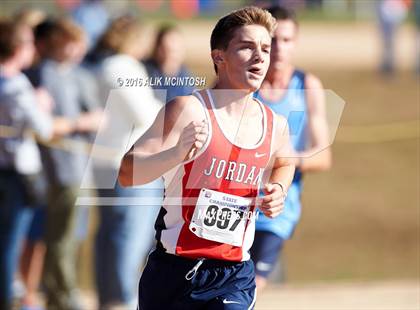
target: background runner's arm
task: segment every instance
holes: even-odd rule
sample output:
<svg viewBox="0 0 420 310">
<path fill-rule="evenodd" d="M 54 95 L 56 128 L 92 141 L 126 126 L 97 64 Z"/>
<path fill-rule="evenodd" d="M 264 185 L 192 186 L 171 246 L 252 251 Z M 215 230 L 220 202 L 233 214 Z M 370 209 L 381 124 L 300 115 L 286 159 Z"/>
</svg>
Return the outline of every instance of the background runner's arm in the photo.
<svg viewBox="0 0 420 310">
<path fill-rule="evenodd" d="M 275 146 L 275 150 L 273 156 L 274 159 L 273 166 L 269 179 L 269 183 L 282 183 L 285 187 L 285 191 L 287 191 L 293 179 L 294 174 L 295 170 L 294 159 L 295 154 L 291 145 L 289 133 L 289 128 L 287 124 L 287 120 L 283 116 L 276 115 L 277 119 L 276 137 Z"/>
<path fill-rule="evenodd" d="M 271 171 L 268 171 L 269 182 L 263 186 L 264 194 L 259 208 L 268 218 L 273 218 L 277 216 L 283 211 L 285 196 L 290 185 L 293 179 L 295 168 L 292 148 L 290 143 L 288 126 L 287 125 L 287 120 L 283 117 L 276 115 L 277 119 L 276 138 L 273 142 L 274 144 L 273 163 Z M 281 183 L 281 187 L 277 184 L 274 183 Z"/>
<path fill-rule="evenodd" d="M 329 133 L 326 115 L 325 93 L 322 84 L 318 78 L 313 75 L 308 74 L 305 79 L 306 96 L 308 109 L 308 132 L 311 144 L 309 149 L 298 153 L 299 158 L 296 163 L 301 171 L 322 171 L 330 169 L 331 165 L 331 151 L 329 147 Z"/>
<path fill-rule="evenodd" d="M 145 184 L 154 180 L 195 154 L 197 149 L 201 148 L 207 136 L 199 133 L 201 131 L 205 133 L 203 129 L 203 123 L 194 120 L 202 114 L 195 112 L 194 96 L 186 96 L 184 97 L 177 97 L 160 110 L 153 124 L 125 155 L 122 160 L 119 175 L 119 181 L 122 186 L 129 186 Z"/>
</svg>

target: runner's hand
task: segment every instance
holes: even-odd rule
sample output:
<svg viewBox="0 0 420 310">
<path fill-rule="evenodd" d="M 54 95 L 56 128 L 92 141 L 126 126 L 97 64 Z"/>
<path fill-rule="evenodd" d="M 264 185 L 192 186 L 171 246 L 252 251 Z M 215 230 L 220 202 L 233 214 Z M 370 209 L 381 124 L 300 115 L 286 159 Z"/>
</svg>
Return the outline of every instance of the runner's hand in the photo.
<svg viewBox="0 0 420 310">
<path fill-rule="evenodd" d="M 266 216 L 270 218 L 274 218 L 283 212 L 284 207 L 284 203 L 286 195 L 280 185 L 271 183 L 269 183 L 264 186 L 264 195 L 261 200 L 261 204 L 259 208 L 263 213 Z"/>
<path fill-rule="evenodd" d="M 194 121 L 187 125 L 183 130 L 176 146 L 177 153 L 183 161 L 190 160 L 204 145 L 208 137 L 208 129 L 207 122 L 203 120 L 202 122 L 198 122 Z"/>
</svg>

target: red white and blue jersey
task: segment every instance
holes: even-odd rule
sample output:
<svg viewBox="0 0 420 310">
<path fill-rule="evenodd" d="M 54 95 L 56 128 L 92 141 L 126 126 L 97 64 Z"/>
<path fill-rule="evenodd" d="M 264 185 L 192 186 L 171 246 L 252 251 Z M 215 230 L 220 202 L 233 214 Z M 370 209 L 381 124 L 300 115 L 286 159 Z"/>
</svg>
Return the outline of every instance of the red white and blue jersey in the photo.
<svg viewBox="0 0 420 310">
<path fill-rule="evenodd" d="M 251 147 L 237 146 L 224 133 L 217 116 L 214 111 L 214 105 L 211 93 L 207 90 L 193 93 L 202 102 L 209 126 L 209 136 L 204 146 L 192 160 L 186 162 L 164 175 L 165 183 L 165 198 L 155 225 L 157 231 L 156 235 L 157 239 L 169 253 L 191 258 L 205 258 L 232 261 L 245 261 L 249 259 L 249 250 L 253 242 L 255 230 L 255 201 L 258 194 L 264 171 L 267 167 L 272 153 L 273 128 L 275 119 L 271 110 L 257 101 L 262 111 L 263 133 L 258 143 Z"/>
</svg>

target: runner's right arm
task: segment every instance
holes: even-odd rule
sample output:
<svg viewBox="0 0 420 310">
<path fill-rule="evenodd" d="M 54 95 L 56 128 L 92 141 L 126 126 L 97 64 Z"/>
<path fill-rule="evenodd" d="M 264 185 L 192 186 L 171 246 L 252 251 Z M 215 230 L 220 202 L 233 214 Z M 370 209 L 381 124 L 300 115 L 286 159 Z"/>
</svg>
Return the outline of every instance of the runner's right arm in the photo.
<svg viewBox="0 0 420 310">
<path fill-rule="evenodd" d="M 146 184 L 161 176 L 166 172 L 180 164 L 184 161 L 193 157 L 204 144 L 208 135 L 208 130 L 204 112 L 201 104 L 195 96 L 183 96 L 174 99 L 161 109 L 152 125 L 125 155 L 122 160 L 119 175 L 119 181 L 122 186 L 130 186 Z"/>
</svg>

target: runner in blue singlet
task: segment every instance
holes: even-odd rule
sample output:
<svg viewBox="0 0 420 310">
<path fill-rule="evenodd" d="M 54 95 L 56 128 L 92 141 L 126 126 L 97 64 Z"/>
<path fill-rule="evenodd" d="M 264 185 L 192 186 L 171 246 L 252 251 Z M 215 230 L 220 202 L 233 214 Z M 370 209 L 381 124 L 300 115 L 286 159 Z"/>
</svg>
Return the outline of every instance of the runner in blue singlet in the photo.
<svg viewBox="0 0 420 310">
<path fill-rule="evenodd" d="M 272 271 L 283 246 L 285 240 L 290 239 L 299 220 L 301 211 L 302 176 L 304 172 L 328 170 L 331 163 L 331 155 L 328 146 L 329 138 L 325 110 L 325 101 L 321 83 L 318 78 L 311 74 L 296 69 L 292 64 L 291 60 L 297 38 L 298 26 L 294 13 L 281 7 L 273 7 L 269 11 L 277 20 L 277 26 L 272 43 L 270 68 L 264 81 L 259 91 L 255 93 L 255 97 L 271 108 L 275 113 L 283 115 L 288 121 L 292 145 L 297 154 L 296 158 L 296 170 L 293 182 L 289 189 L 285 204 L 285 208 L 282 214 L 274 219 L 269 218 L 260 213 L 256 222 L 256 232 L 254 244 L 251 250 L 251 256 L 255 264 L 257 286 L 261 289 L 266 285 L 266 280 Z"/>
</svg>

